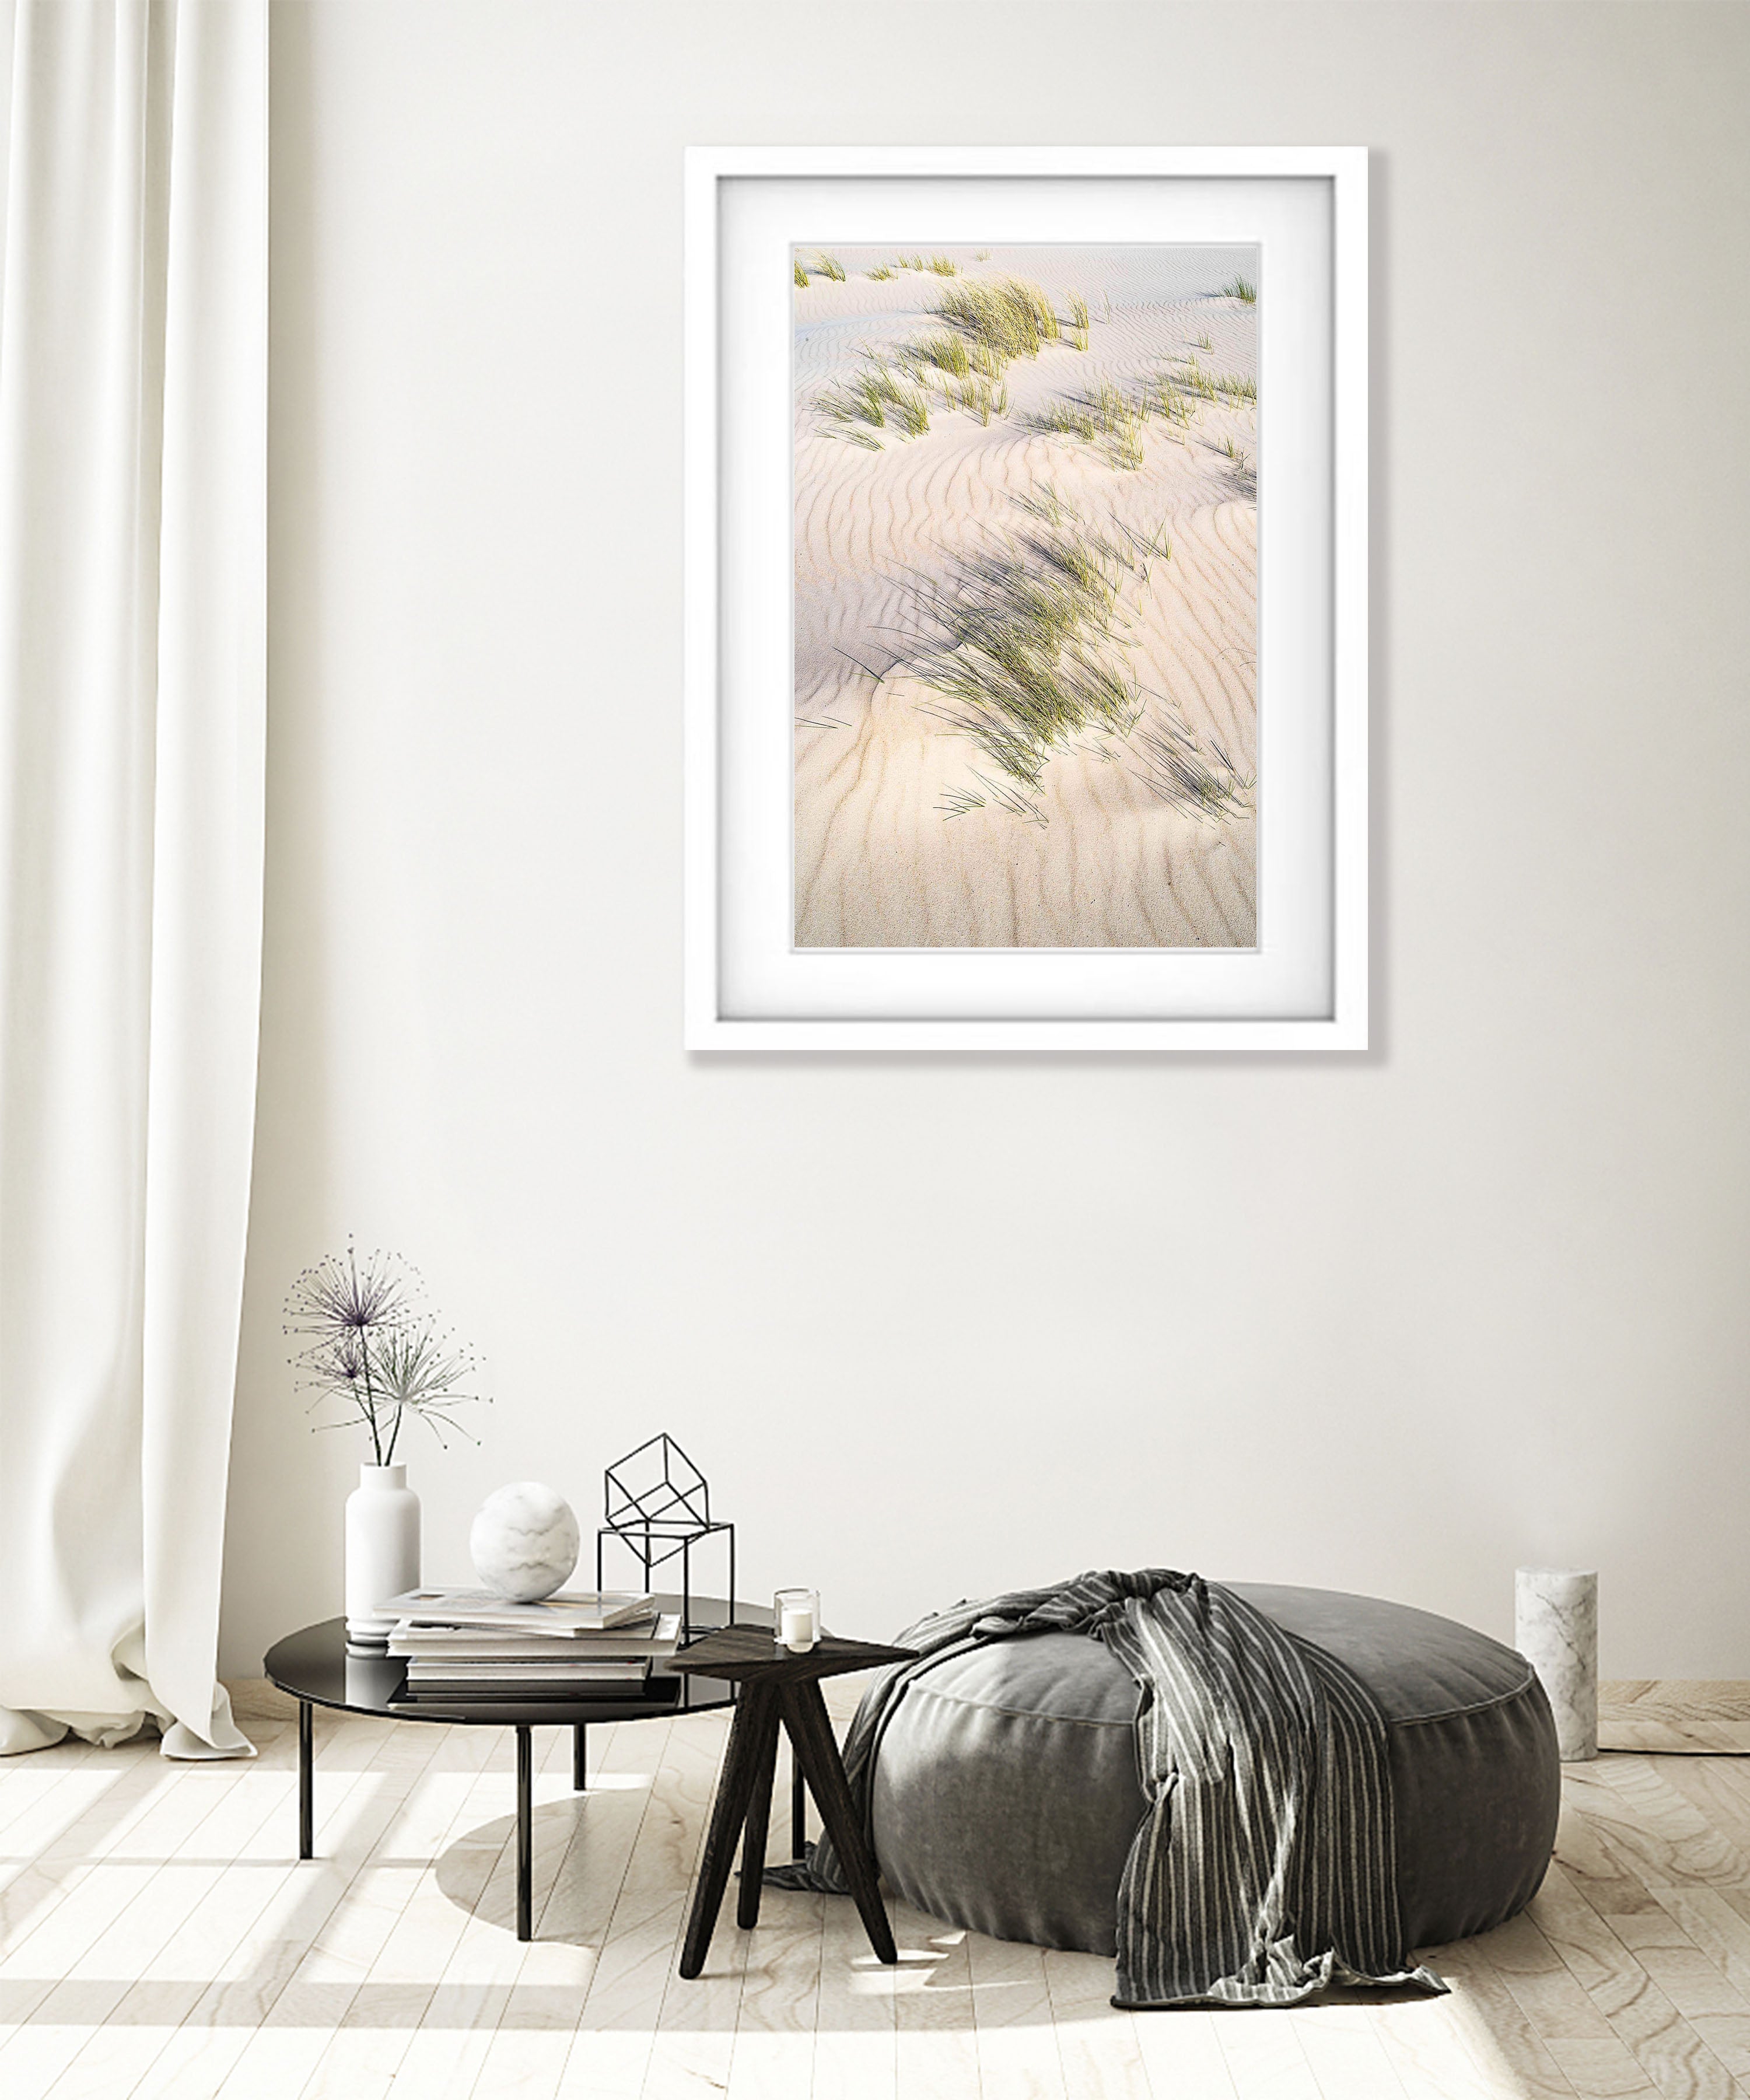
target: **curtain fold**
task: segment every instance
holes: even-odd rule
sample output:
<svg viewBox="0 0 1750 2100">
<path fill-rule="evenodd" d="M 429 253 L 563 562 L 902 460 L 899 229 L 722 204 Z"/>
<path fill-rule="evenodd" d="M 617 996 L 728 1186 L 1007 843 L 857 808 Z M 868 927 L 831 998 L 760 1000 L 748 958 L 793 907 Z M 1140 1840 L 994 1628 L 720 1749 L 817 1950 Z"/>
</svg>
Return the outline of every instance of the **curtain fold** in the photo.
<svg viewBox="0 0 1750 2100">
<path fill-rule="evenodd" d="M 223 1515 L 252 1149 L 260 977 L 265 711 L 267 0 L 17 0 L 0 315 L 0 1753 L 54 1740 L 68 1727 L 109 1742 L 156 1720 L 170 1755 L 248 1754 L 215 1674 Z"/>
</svg>

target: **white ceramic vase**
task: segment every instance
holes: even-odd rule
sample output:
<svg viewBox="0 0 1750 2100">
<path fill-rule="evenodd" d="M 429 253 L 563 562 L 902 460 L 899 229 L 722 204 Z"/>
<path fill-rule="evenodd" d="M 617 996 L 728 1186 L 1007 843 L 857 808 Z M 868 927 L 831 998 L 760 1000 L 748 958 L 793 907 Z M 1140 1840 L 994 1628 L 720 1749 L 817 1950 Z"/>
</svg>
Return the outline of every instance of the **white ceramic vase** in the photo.
<svg viewBox="0 0 1750 2100">
<path fill-rule="evenodd" d="M 406 1464 L 360 1465 L 359 1486 L 347 1498 L 345 1521 L 346 1637 L 350 1645 L 385 1646 L 395 1620 L 377 1609 L 385 1600 L 418 1586 L 421 1577 L 421 1507 L 418 1496 L 406 1485 Z"/>
</svg>

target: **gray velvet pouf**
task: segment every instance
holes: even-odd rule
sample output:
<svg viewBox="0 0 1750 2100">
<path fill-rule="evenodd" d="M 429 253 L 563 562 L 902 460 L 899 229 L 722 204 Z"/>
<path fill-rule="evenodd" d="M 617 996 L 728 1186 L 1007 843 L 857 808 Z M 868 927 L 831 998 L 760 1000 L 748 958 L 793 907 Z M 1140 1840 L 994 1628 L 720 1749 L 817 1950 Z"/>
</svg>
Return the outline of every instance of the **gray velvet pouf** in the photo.
<svg viewBox="0 0 1750 2100">
<path fill-rule="evenodd" d="M 1098 1641 L 1051 1634 L 990 1644 L 932 1665 L 910 1682 L 888 1720 L 879 1747 L 873 1800 L 874 1849 L 891 1887 L 928 1915 L 997 1938 L 1112 1955 L 1118 1879 L 1146 1804 L 1135 1772 L 1135 1683 Z M 1538 1889 L 1554 1848 L 1561 1780 L 1554 1723 L 1542 1688 L 1523 1657 L 1479 1633 L 1425 1612 L 1369 1598 L 1316 1590 L 1240 1584 L 1230 1586 L 1283 1627 L 1336 1655 L 1369 1687 L 1388 1721 L 1400 1902 L 1408 1944 L 1430 1948 L 1492 1928 L 1521 1910 Z"/>
</svg>

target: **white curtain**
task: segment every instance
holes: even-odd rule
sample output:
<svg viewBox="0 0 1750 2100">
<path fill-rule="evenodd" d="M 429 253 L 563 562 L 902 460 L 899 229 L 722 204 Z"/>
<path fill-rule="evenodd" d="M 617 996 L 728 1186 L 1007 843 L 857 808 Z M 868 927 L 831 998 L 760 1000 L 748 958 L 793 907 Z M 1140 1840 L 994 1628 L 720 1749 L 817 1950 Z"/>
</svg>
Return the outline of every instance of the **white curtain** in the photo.
<svg viewBox="0 0 1750 2100">
<path fill-rule="evenodd" d="M 267 360 L 267 0 L 17 0 L 0 317 L 0 1752 L 39 1747 L 71 1728 L 108 1743 L 155 1719 L 171 1755 L 248 1754 L 215 1674 L 223 1511 L 243 1274 L 256 1068 L 262 880 Z"/>
</svg>

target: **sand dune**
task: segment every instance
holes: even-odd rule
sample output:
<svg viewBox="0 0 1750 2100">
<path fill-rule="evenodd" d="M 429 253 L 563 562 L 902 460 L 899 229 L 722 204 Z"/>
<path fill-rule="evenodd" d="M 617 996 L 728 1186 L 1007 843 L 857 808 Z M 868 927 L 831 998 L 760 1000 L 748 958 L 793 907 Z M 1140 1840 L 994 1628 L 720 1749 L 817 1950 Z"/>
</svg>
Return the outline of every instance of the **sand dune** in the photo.
<svg viewBox="0 0 1750 2100">
<path fill-rule="evenodd" d="M 908 440 L 884 430 L 876 451 L 848 443 L 819 413 L 822 388 L 927 329 L 941 283 L 911 271 L 881 282 L 856 274 L 797 293 L 796 550 L 796 939 L 800 946 L 1248 946 L 1255 940 L 1255 782 L 1256 410 L 1241 401 L 1201 402 L 1189 428 L 1156 417 L 1141 428 L 1139 465 L 1115 465 L 1109 448 L 1038 427 L 1055 402 L 1084 399 L 1102 383 L 1132 390 L 1188 352 L 1215 373 L 1255 375 L 1255 308 L 1222 298 L 1102 302 L 1122 266 L 1081 281 L 1094 315 L 1086 352 L 1055 344 L 1008 366 L 1009 412 L 989 421 L 937 404 L 927 433 Z M 1025 565 L 1047 534 L 1020 502 L 1044 491 L 1060 518 L 1119 548 L 1170 545 L 1122 574 L 1109 652 L 1127 669 L 1141 708 L 1127 735 L 1091 726 L 1053 744 L 1034 788 L 1006 775 L 919 668 L 933 640 L 931 593 L 962 589 L 967 564 L 992 557 Z M 1249 791 L 1218 810 L 1187 803 L 1165 755 L 1186 748 Z M 1073 286 L 1075 252 L 1045 251 L 1064 282 L 1052 287 L 1043 266 L 1030 274 L 1060 297 Z"/>
</svg>

